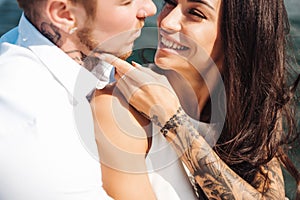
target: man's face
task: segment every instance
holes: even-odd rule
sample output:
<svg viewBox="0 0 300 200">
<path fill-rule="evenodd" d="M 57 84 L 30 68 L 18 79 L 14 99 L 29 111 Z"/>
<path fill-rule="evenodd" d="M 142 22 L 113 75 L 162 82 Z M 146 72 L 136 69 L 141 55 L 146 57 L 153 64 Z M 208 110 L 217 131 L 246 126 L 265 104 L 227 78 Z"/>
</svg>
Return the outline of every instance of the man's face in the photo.
<svg viewBox="0 0 300 200">
<path fill-rule="evenodd" d="M 134 41 L 140 34 L 141 29 L 144 25 L 145 16 L 151 16 L 155 14 L 156 8 L 152 1 L 153 0 L 98 0 L 95 18 L 88 20 L 84 23 L 84 28 L 78 31 L 78 36 L 83 44 L 90 50 L 94 50 L 107 52 L 119 56 L 126 55 L 130 53 L 132 49 Z"/>
</svg>

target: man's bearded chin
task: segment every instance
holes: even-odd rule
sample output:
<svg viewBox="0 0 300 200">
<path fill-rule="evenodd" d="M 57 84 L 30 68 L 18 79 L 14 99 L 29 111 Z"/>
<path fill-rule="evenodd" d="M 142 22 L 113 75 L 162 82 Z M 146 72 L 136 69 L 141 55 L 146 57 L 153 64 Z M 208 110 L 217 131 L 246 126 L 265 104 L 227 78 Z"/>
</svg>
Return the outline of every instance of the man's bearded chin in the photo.
<svg viewBox="0 0 300 200">
<path fill-rule="evenodd" d="M 80 29 L 77 33 L 77 37 L 81 40 L 80 41 L 87 49 L 88 50 L 92 53 L 97 53 L 95 52 L 96 50 L 99 54 L 101 51 L 99 47 L 99 42 L 98 42 L 94 39 L 93 38 L 91 34 L 91 29 L 89 28 L 85 28 L 81 30 Z M 128 51 L 124 53 L 125 52 L 120 53 L 108 52 L 103 49 L 102 52 L 108 53 L 109 53 L 120 58 L 121 59 L 126 60 L 132 53 L 132 51 Z M 119 55 L 116 55 L 117 54 Z"/>
<path fill-rule="evenodd" d="M 78 30 L 77 35 L 77 36 L 79 39 L 81 43 L 82 44 L 86 47 L 88 51 L 93 52 L 94 48 L 95 50 L 98 45 L 98 42 L 94 40 L 91 34 L 91 29 L 89 28 L 83 28 L 82 30 Z"/>
<path fill-rule="evenodd" d="M 126 53 L 121 55 L 122 56 L 118 56 L 120 59 L 125 60 L 129 57 L 130 57 L 130 56 L 132 53 L 132 51 L 130 51 Z"/>
</svg>

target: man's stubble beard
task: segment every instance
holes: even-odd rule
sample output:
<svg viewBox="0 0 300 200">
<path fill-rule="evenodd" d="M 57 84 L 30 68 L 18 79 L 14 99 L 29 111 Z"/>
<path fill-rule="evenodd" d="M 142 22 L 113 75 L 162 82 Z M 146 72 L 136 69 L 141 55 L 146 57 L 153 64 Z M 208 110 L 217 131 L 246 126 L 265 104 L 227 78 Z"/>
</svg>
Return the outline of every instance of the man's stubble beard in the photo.
<svg viewBox="0 0 300 200">
<path fill-rule="evenodd" d="M 111 52 L 106 52 L 104 48 L 104 50 L 100 50 L 99 47 L 100 43 L 92 36 L 92 32 L 91 28 L 86 27 L 77 31 L 77 36 L 82 44 L 86 47 L 89 52 L 90 53 L 86 56 L 89 56 L 89 54 L 94 55 L 97 53 L 103 52 L 104 53 L 109 53 Z M 132 49 L 131 51 L 123 52 L 119 55 L 113 55 L 125 60 L 132 54 Z M 120 48 L 122 48 L 121 46 Z"/>
<path fill-rule="evenodd" d="M 80 30 L 78 30 L 77 35 L 77 36 L 79 39 L 81 44 L 82 44 L 88 49 L 86 50 L 91 52 L 91 53 L 96 49 L 99 44 L 95 39 L 93 39 L 91 32 L 92 32 L 90 28 L 84 27 L 86 28 L 84 28 Z"/>
</svg>

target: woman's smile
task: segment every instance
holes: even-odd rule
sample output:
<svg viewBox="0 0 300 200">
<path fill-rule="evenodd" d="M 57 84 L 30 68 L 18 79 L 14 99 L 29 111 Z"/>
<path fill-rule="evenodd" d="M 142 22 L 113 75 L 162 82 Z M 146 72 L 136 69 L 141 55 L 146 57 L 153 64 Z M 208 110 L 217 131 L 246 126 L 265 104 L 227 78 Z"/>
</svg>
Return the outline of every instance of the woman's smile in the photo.
<svg viewBox="0 0 300 200">
<path fill-rule="evenodd" d="M 160 36 L 160 48 L 169 48 L 175 50 L 188 50 L 189 48 L 185 46 L 180 44 L 179 42 L 172 40 L 169 38 L 165 37 L 161 35 Z"/>
</svg>

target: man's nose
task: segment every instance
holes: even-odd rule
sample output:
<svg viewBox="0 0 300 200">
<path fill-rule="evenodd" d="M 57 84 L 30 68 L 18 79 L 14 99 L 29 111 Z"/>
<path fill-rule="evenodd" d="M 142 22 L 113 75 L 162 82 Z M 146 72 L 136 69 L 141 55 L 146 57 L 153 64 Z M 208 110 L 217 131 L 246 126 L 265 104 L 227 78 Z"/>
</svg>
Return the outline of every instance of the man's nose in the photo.
<svg viewBox="0 0 300 200">
<path fill-rule="evenodd" d="M 140 18 L 144 18 L 152 16 L 156 14 L 157 10 L 156 6 L 152 0 L 145 0 L 141 3 L 143 3 L 141 7 L 138 12 L 137 17 Z"/>
</svg>

